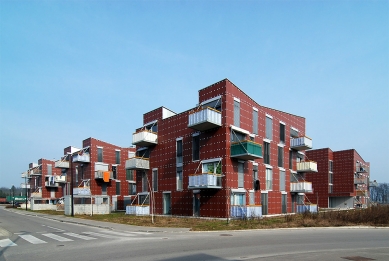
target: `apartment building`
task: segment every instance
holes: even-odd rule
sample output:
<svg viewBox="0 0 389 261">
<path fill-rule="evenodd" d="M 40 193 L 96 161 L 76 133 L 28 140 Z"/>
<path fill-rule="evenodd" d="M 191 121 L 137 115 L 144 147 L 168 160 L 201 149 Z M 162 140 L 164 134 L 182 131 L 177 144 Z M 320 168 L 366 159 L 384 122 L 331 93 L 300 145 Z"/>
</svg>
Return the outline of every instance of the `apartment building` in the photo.
<svg viewBox="0 0 389 261">
<path fill-rule="evenodd" d="M 357 151 L 353 149 L 338 151 L 333 151 L 329 148 L 324 148 L 306 151 L 307 158 L 317 162 L 318 170 L 318 174 L 306 174 L 306 180 L 312 183 L 314 193 L 307 196 L 309 200 L 316 203 L 323 208 L 357 208 L 366 207 L 369 203 L 369 191 L 370 163 L 364 161 Z"/>
<path fill-rule="evenodd" d="M 262 106 L 251 98 L 229 80 L 226 79 L 199 90 L 198 104 L 181 113 L 175 113 L 164 106 L 143 114 L 143 124 L 133 133 L 132 142 L 136 147 L 136 156 L 125 161 L 127 172 L 136 177 L 136 195 L 132 199 L 132 203 L 141 206 L 149 206 L 150 213 L 156 214 L 229 218 L 243 213 L 247 216 L 249 212 L 264 215 L 297 212 L 300 206 L 306 205 L 305 194 L 312 193 L 312 185 L 304 180 L 305 173 L 318 171 L 315 162 L 305 160 L 304 150 L 312 148 L 312 140 L 305 135 L 305 118 L 288 113 Z"/>
<path fill-rule="evenodd" d="M 25 178 L 27 182 L 23 183 L 22 188 L 26 188 L 29 189 L 29 196 L 33 198 L 38 201 L 43 201 L 46 203 L 52 203 L 54 202 L 63 195 L 64 188 L 66 181 L 66 177 L 62 176 L 60 171 L 53 166 L 55 165 L 54 161 L 41 158 L 38 161 L 38 163 L 30 163 L 29 166 L 28 171 L 22 173 L 22 178 Z"/>
<path fill-rule="evenodd" d="M 88 138 L 83 140 L 81 149 L 71 146 L 64 148 L 64 156 L 59 160 L 55 162 L 55 167 L 62 170 L 62 174 L 66 176 L 69 183 L 69 189 L 73 189 L 74 196 L 84 196 L 88 198 L 93 195 L 108 195 L 112 206 L 112 210 L 123 210 L 127 204 L 131 204 L 131 194 L 135 193 L 134 189 L 135 179 L 126 173 L 125 164 L 126 159 L 133 156 L 135 152 L 135 148 L 125 148 L 118 146 L 93 138 Z M 68 190 L 66 194 L 68 195 L 72 192 Z"/>
</svg>

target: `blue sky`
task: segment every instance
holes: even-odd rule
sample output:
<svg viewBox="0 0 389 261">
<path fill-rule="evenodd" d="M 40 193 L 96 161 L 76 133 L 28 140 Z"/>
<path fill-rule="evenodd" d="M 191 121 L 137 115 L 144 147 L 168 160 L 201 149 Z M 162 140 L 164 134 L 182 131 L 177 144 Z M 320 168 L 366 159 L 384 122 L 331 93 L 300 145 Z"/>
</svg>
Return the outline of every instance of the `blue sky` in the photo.
<svg viewBox="0 0 389 261">
<path fill-rule="evenodd" d="M 313 138 L 314 148 L 329 147 L 333 150 L 356 149 L 365 160 L 371 162 L 371 178 L 381 182 L 389 182 L 388 168 L 389 158 L 389 1 L 9 1 L 1 0 L 0 8 L 0 186 L 19 186 L 22 181 L 19 175 L 40 158 L 60 159 L 66 146 L 82 147 L 82 139 L 92 137 L 124 147 L 131 145 L 133 131 L 142 125 L 142 114 L 163 105 L 177 113 L 196 106 L 199 90 L 226 77 L 262 105 L 306 117 L 307 135 Z"/>
</svg>

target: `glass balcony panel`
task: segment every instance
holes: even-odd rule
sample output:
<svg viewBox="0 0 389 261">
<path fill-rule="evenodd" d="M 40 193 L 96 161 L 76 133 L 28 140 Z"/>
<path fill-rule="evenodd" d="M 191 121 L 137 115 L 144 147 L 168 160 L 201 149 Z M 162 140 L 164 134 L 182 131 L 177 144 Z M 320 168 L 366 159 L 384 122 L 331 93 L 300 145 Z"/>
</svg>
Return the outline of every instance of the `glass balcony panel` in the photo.
<svg viewBox="0 0 389 261">
<path fill-rule="evenodd" d="M 244 140 L 239 142 L 235 142 L 231 144 L 231 157 L 246 160 L 254 160 L 260 158 L 262 158 L 262 146 L 259 144 L 249 140 Z"/>
</svg>

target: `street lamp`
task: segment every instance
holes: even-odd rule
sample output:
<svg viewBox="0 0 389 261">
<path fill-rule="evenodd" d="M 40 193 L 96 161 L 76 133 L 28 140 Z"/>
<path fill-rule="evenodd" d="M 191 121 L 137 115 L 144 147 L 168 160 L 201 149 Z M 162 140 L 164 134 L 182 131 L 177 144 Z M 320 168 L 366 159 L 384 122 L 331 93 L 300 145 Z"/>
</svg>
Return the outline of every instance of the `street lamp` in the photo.
<svg viewBox="0 0 389 261">
<path fill-rule="evenodd" d="M 72 160 L 72 155 L 73 155 L 72 153 L 68 153 L 69 159 L 69 164 L 71 180 L 70 182 L 71 186 L 70 188 L 71 192 L 71 216 L 74 217 L 74 199 L 73 182 L 73 177 Z"/>
<path fill-rule="evenodd" d="M 25 209 L 27 212 L 27 207 L 28 199 L 27 201 L 28 196 L 27 183 L 27 173 L 29 172 L 26 172 L 25 175 L 25 198 L 26 196 L 25 201 Z"/>
<path fill-rule="evenodd" d="M 14 186 L 13 184 L 11 190 L 12 188 L 12 197 L 13 209 L 14 207 L 15 203 L 14 205 L 15 201 L 14 190 Z"/>
</svg>

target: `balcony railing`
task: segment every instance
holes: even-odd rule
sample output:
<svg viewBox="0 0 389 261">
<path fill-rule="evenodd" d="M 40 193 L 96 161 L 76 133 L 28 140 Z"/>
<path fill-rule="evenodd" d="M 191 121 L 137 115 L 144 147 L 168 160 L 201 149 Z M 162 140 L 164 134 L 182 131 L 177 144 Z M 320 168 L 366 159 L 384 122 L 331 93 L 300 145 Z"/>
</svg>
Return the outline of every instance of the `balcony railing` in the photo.
<svg viewBox="0 0 389 261">
<path fill-rule="evenodd" d="M 103 182 L 108 182 L 113 179 L 113 172 L 111 171 L 105 171 L 99 170 L 95 172 L 95 179 L 102 179 L 105 181 Z"/>
<path fill-rule="evenodd" d="M 212 108 L 208 107 L 204 108 L 202 108 L 199 110 L 192 112 L 189 114 L 188 123 L 188 127 L 194 129 L 201 131 L 202 131 L 214 128 L 219 127 L 222 125 L 221 118 L 221 112 Z"/>
<path fill-rule="evenodd" d="M 90 154 L 88 153 L 83 153 L 82 155 L 78 155 L 80 154 L 73 155 L 73 162 L 78 162 L 89 163 L 90 161 Z"/>
<path fill-rule="evenodd" d="M 134 145 L 141 146 L 141 147 L 155 145 L 159 142 L 157 140 L 158 136 L 157 133 L 149 131 L 150 130 L 142 130 L 133 134 L 132 144 Z"/>
<path fill-rule="evenodd" d="M 42 170 L 38 169 L 32 169 L 34 170 L 30 170 L 29 173 L 30 176 L 41 176 L 42 174 Z"/>
<path fill-rule="evenodd" d="M 312 204 L 306 205 L 298 204 L 297 207 L 297 213 L 303 213 L 307 212 L 316 213 L 318 212 L 318 209 L 316 204 Z"/>
<path fill-rule="evenodd" d="M 359 173 L 368 173 L 369 169 L 368 170 L 368 166 L 364 166 L 360 164 L 356 164 L 356 172 Z"/>
<path fill-rule="evenodd" d="M 367 184 L 367 179 L 365 178 L 354 178 L 354 184 Z"/>
<path fill-rule="evenodd" d="M 259 144 L 249 140 L 244 140 L 239 142 L 235 142 L 231 144 L 231 157 L 240 159 L 245 160 L 252 160 L 260 158 L 262 158 L 262 146 Z"/>
<path fill-rule="evenodd" d="M 308 137 L 304 136 L 305 137 L 291 138 L 290 141 L 290 148 L 297 150 L 303 150 L 312 149 L 312 139 Z"/>
<path fill-rule="evenodd" d="M 138 170 L 148 170 L 150 169 L 150 165 L 149 160 L 148 158 L 132 157 L 134 158 L 127 159 L 125 164 L 125 168 L 127 169 Z"/>
<path fill-rule="evenodd" d="M 60 183 L 66 183 L 67 182 L 66 177 L 67 176 L 55 176 L 55 182 Z"/>
<path fill-rule="evenodd" d="M 290 185 L 290 192 L 297 193 L 308 193 L 312 192 L 312 184 L 311 182 L 307 182 L 304 181 L 300 182 L 291 182 Z"/>
<path fill-rule="evenodd" d="M 262 209 L 261 205 L 248 205 L 244 206 L 236 205 L 232 205 L 231 208 L 231 212 L 230 214 L 232 218 L 244 218 L 261 217 L 262 215 Z"/>
<path fill-rule="evenodd" d="M 221 189 L 222 186 L 221 181 L 222 175 L 218 174 L 200 173 L 202 174 L 197 174 L 189 175 L 189 184 L 188 189 L 208 189 L 206 188 L 215 189 Z"/>
<path fill-rule="evenodd" d="M 311 161 L 306 161 L 302 162 L 298 162 L 297 165 L 297 172 L 318 172 L 317 166 L 317 162 Z"/>
<path fill-rule="evenodd" d="M 56 160 L 54 166 L 57 168 L 61 168 L 68 169 L 69 167 L 69 161 L 65 161 L 59 160 L 57 162 Z"/>
<path fill-rule="evenodd" d="M 36 198 L 42 198 L 42 192 L 32 192 L 31 195 L 31 197 Z"/>
<path fill-rule="evenodd" d="M 73 194 L 76 195 L 91 195 L 90 187 L 77 187 L 73 188 Z"/>
<path fill-rule="evenodd" d="M 48 181 L 46 181 L 45 184 L 46 187 L 59 187 L 59 183 Z"/>
<path fill-rule="evenodd" d="M 126 214 L 130 214 L 139 216 L 148 215 L 150 214 L 150 209 L 149 205 L 129 205 L 127 206 L 126 207 Z"/>
</svg>

